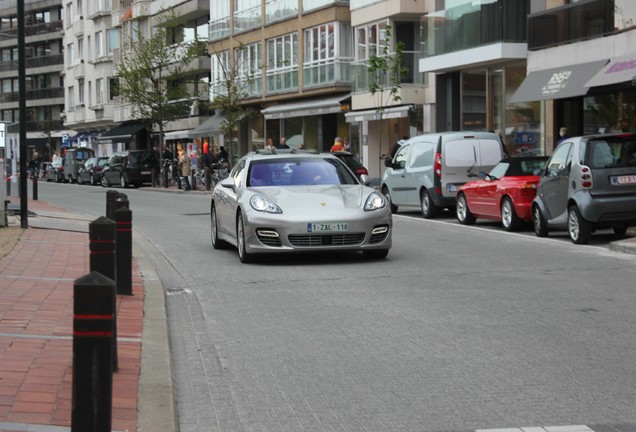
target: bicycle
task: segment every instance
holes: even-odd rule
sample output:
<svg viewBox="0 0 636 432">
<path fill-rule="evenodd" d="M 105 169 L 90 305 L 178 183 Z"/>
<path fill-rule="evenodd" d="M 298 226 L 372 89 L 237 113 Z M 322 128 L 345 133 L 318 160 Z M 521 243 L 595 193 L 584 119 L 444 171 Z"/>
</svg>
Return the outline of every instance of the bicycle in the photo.
<svg viewBox="0 0 636 432">
<path fill-rule="evenodd" d="M 192 175 L 193 181 L 193 187 L 200 191 L 208 190 L 208 174 L 209 168 L 195 168 Z"/>
<path fill-rule="evenodd" d="M 159 175 L 159 183 L 161 187 L 170 187 L 175 185 L 179 180 L 178 170 L 174 162 L 168 159 L 164 159 L 162 165 Z M 166 179 L 168 183 L 166 186 Z"/>
<path fill-rule="evenodd" d="M 212 187 L 216 186 L 217 183 L 229 176 L 229 171 L 224 162 L 219 162 L 210 164 L 211 174 L 211 183 L 210 181 Z"/>
</svg>

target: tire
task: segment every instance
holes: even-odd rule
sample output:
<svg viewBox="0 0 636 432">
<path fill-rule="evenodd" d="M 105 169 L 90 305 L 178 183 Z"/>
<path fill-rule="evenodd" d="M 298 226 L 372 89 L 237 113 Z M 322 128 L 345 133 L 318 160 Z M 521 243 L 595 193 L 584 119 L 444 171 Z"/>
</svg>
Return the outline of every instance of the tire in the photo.
<svg viewBox="0 0 636 432">
<path fill-rule="evenodd" d="M 578 208 L 576 205 L 571 205 L 568 210 L 568 231 L 571 241 L 575 244 L 585 244 L 588 242 L 592 232 L 592 225 L 582 217 Z"/>
<path fill-rule="evenodd" d="M 82 185 L 83 183 L 83 181 L 80 175 L 78 175 L 77 178 L 77 183 L 78 185 Z"/>
<path fill-rule="evenodd" d="M 467 225 L 475 224 L 476 218 L 471 212 L 467 204 L 465 195 L 462 193 L 457 197 L 456 213 L 457 219 L 460 224 Z"/>
<path fill-rule="evenodd" d="M 120 186 L 123 188 L 127 188 L 129 184 L 128 183 L 123 174 L 121 174 L 120 177 Z"/>
<path fill-rule="evenodd" d="M 513 203 L 509 197 L 505 197 L 502 202 L 501 207 L 501 218 L 502 224 L 505 230 L 510 231 L 514 231 L 518 230 L 521 225 L 521 221 L 515 211 Z"/>
<path fill-rule="evenodd" d="M 544 217 L 538 205 L 534 205 L 532 209 L 532 214 L 533 228 L 536 236 L 540 237 L 544 237 L 548 236 L 548 228 Z"/>
<path fill-rule="evenodd" d="M 385 197 L 388 202 L 390 207 L 391 213 L 395 214 L 398 210 L 398 206 L 393 204 L 393 202 L 389 191 L 387 186 L 382 187 L 382 193 Z"/>
<path fill-rule="evenodd" d="M 211 240 L 213 248 L 217 250 L 227 248 L 228 244 L 223 240 L 220 239 L 218 235 L 218 221 L 215 206 L 213 205 L 211 209 Z"/>
<path fill-rule="evenodd" d="M 239 258 L 241 262 L 245 264 L 254 262 L 254 255 L 246 251 L 245 238 L 243 218 L 241 213 L 239 213 L 237 219 L 237 238 L 236 240 Z"/>
<path fill-rule="evenodd" d="M 103 175 L 101 179 L 101 185 L 106 188 L 110 186 L 110 185 L 106 176 Z"/>
<path fill-rule="evenodd" d="M 377 249 L 375 250 L 364 250 L 363 252 L 363 256 L 367 259 L 377 260 L 386 258 L 389 252 L 389 249 Z"/>
<path fill-rule="evenodd" d="M 434 204 L 429 191 L 425 189 L 421 191 L 420 195 L 421 207 L 421 211 L 424 218 L 429 219 L 436 217 L 440 209 Z"/>
<path fill-rule="evenodd" d="M 616 226 L 612 228 L 616 236 L 622 237 L 625 236 L 625 235 L 627 231 L 627 226 Z"/>
</svg>

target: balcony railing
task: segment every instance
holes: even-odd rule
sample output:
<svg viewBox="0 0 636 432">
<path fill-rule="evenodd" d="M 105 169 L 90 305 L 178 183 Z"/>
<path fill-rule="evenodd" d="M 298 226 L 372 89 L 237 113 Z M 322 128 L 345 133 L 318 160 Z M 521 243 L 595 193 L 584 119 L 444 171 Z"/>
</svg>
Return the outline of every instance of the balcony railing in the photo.
<svg viewBox="0 0 636 432">
<path fill-rule="evenodd" d="M 340 58 L 338 59 L 332 59 L 324 61 L 307 62 L 303 64 L 303 88 L 312 87 L 341 82 L 351 82 L 351 60 Z"/>
<path fill-rule="evenodd" d="M 226 17 L 221 19 L 216 20 L 209 23 L 209 41 L 213 41 L 225 38 L 230 35 L 230 17 Z"/>
<path fill-rule="evenodd" d="M 56 88 L 43 89 L 29 90 L 26 91 L 26 99 L 30 101 L 45 99 L 60 98 L 64 98 L 64 88 L 60 87 Z M 0 93 L 0 101 L 5 102 L 15 102 L 19 101 L 19 92 L 10 92 L 6 93 Z"/>
<path fill-rule="evenodd" d="M 402 66 L 405 70 L 405 71 L 401 78 L 399 83 L 408 84 L 420 84 L 425 85 L 425 75 L 418 72 L 417 67 L 421 54 L 420 52 L 407 51 L 402 53 Z M 361 62 L 357 62 L 352 65 L 354 74 L 354 81 L 353 92 L 365 92 L 369 90 L 370 76 L 368 69 L 368 63 L 365 61 Z M 393 85 L 387 77 L 382 84 L 382 87 L 389 88 Z"/>
<path fill-rule="evenodd" d="M 618 33 L 626 29 L 636 26 L 636 13 L 633 6 L 633 0 L 597 0 L 572 4 L 531 15 L 528 19 L 528 50 L 535 50 L 608 35 Z"/>
<path fill-rule="evenodd" d="M 298 0 L 268 0 L 265 5 L 266 11 L 266 23 L 269 24 L 274 22 L 283 20 L 298 15 Z"/>
<path fill-rule="evenodd" d="M 266 83 L 267 93 L 273 93 L 286 91 L 297 90 L 299 85 L 298 81 L 299 77 L 298 72 L 298 66 L 295 66 L 287 68 L 273 71 L 268 70 L 266 74 Z"/>
<path fill-rule="evenodd" d="M 53 55 L 29 58 L 25 59 L 25 68 L 29 69 L 34 68 L 51 66 L 56 65 L 63 65 L 64 61 L 63 54 L 57 54 Z M 0 62 L 0 72 L 11 71 L 18 71 L 18 63 L 17 59 L 12 61 L 4 62 Z"/>
<path fill-rule="evenodd" d="M 238 11 L 234 13 L 234 33 L 238 33 L 250 30 L 261 26 L 261 6 L 260 5 L 244 10 Z"/>
<path fill-rule="evenodd" d="M 25 36 L 32 36 L 40 34 L 56 32 L 63 30 L 63 20 L 46 23 L 41 23 L 33 25 L 25 26 Z M 17 37 L 17 27 L 12 29 L 7 29 L 2 31 L 4 37 Z"/>
</svg>

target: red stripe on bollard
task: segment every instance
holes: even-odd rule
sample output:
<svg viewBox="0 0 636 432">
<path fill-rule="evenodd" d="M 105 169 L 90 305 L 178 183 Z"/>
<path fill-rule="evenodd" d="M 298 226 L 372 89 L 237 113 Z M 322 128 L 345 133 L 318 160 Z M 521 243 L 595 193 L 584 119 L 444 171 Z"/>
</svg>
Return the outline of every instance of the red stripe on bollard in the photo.
<svg viewBox="0 0 636 432">
<path fill-rule="evenodd" d="M 79 337 L 106 337 L 111 338 L 113 335 L 112 331 L 74 331 L 72 336 Z"/>
<path fill-rule="evenodd" d="M 90 320 L 112 320 L 113 316 L 110 314 L 75 314 L 73 319 Z"/>
</svg>

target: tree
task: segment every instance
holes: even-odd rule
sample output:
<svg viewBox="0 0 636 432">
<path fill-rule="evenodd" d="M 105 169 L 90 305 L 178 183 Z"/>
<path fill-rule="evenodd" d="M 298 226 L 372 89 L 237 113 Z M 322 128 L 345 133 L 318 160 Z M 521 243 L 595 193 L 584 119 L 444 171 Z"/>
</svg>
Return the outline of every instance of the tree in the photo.
<svg viewBox="0 0 636 432">
<path fill-rule="evenodd" d="M 403 66 L 402 61 L 403 52 L 405 45 L 402 41 L 395 42 L 395 51 L 391 52 L 392 29 L 390 25 L 386 25 L 384 32 L 384 36 L 379 38 L 382 45 L 382 51 L 380 55 L 371 55 L 367 61 L 368 78 L 368 89 L 373 97 L 376 114 L 376 119 L 380 121 L 380 149 L 382 148 L 383 118 L 383 114 L 386 106 L 393 103 L 400 102 L 402 98 L 400 94 L 402 77 L 408 70 Z"/>
<path fill-rule="evenodd" d="M 183 29 L 181 21 L 173 12 L 163 10 L 156 17 L 157 24 L 153 29 L 151 37 L 144 37 L 141 32 L 141 26 L 133 26 L 134 18 L 124 24 L 127 36 L 123 42 L 121 61 L 115 65 L 116 75 L 119 79 L 118 93 L 132 106 L 132 117 L 148 121 L 152 125 L 156 125 L 160 133 L 162 146 L 164 137 L 164 128 L 167 123 L 188 116 L 193 98 L 198 95 L 195 90 L 195 86 L 188 85 L 187 74 L 190 62 L 205 53 L 205 45 L 198 41 L 184 42 L 182 36 Z"/>
</svg>

